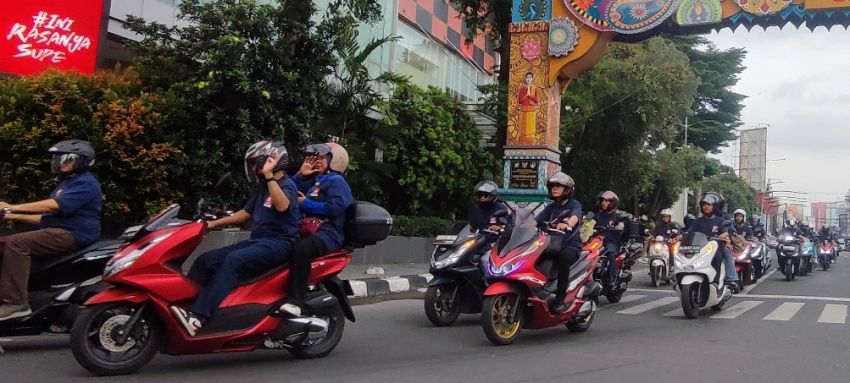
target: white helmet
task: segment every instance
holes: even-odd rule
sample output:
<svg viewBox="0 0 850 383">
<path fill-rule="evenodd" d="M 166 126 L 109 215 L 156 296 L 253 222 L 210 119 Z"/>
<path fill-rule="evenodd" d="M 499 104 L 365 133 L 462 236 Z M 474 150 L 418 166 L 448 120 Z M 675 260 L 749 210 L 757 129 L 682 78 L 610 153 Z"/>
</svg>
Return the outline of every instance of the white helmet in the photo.
<svg viewBox="0 0 850 383">
<path fill-rule="evenodd" d="M 734 211 L 733 216 L 734 217 L 738 215 L 739 214 L 743 215 L 744 219 L 745 217 L 745 220 L 747 215 L 745 210 L 741 209 L 738 209 Z"/>
<path fill-rule="evenodd" d="M 672 209 L 667 208 L 662 210 L 659 215 L 662 216 L 668 216 L 672 217 Z"/>
</svg>

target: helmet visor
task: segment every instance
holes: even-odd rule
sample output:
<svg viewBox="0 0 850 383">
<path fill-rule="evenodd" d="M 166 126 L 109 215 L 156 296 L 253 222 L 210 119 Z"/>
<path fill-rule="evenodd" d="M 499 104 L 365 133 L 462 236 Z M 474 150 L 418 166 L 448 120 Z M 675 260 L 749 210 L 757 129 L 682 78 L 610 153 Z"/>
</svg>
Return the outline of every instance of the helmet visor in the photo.
<svg viewBox="0 0 850 383">
<path fill-rule="evenodd" d="M 74 171 L 76 167 L 79 157 L 77 154 L 69 153 L 56 153 L 58 154 L 53 154 L 51 162 L 51 171 L 56 174 L 61 173 L 69 173 Z"/>
</svg>

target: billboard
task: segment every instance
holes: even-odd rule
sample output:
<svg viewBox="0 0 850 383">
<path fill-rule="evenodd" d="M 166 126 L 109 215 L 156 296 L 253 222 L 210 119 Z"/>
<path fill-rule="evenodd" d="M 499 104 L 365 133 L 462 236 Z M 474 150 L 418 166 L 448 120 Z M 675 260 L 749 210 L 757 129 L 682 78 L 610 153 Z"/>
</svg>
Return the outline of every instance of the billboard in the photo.
<svg viewBox="0 0 850 383">
<path fill-rule="evenodd" d="M 79 72 L 89 74 L 95 70 L 99 40 L 103 23 L 104 0 L 0 0 L 0 73 L 23 75 L 32 75 L 49 68 Z"/>
<path fill-rule="evenodd" d="M 744 130 L 740 132 L 739 176 L 751 186 L 755 191 L 764 191 L 766 186 L 767 137 L 767 127 L 760 127 L 754 129 Z"/>
</svg>

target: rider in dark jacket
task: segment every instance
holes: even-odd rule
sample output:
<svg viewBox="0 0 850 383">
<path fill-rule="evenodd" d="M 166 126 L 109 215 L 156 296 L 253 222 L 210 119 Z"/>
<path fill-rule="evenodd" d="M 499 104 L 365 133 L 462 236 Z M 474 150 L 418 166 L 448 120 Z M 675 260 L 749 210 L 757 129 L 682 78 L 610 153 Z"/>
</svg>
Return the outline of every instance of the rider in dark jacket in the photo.
<svg viewBox="0 0 850 383">
<path fill-rule="evenodd" d="M 680 230 L 679 229 L 678 225 L 672 222 L 672 211 L 669 209 L 663 209 L 660 214 L 660 221 L 652 231 L 651 234 L 654 237 L 663 236 L 661 237 L 670 238 L 675 237 L 678 233 L 675 232 Z"/>
<path fill-rule="evenodd" d="M 473 255 L 472 262 L 478 264 L 484 251 L 493 243 L 499 239 L 500 235 L 495 233 L 501 233 L 510 230 L 514 223 L 514 218 L 511 213 L 512 209 L 506 203 L 498 198 L 498 186 L 492 181 L 487 180 L 479 182 L 475 187 L 474 192 L 475 203 L 470 210 L 469 217 L 470 231 L 485 230 L 489 232 L 486 235 L 486 240 L 482 242 L 474 249 L 470 250 Z"/>
<path fill-rule="evenodd" d="M 766 235 L 766 231 L 760 220 L 760 216 L 757 214 L 753 214 L 750 219 L 750 228 L 753 234 L 756 238 L 763 241 Z"/>
<path fill-rule="evenodd" d="M 700 201 L 700 207 L 702 215 L 693 222 L 688 231 L 701 233 L 709 237 L 716 236 L 722 241 L 728 241 L 729 231 L 723 229 L 724 218 L 722 213 L 725 202 L 721 195 L 717 193 L 710 192 L 703 195 Z M 739 289 L 739 281 L 735 272 L 735 265 L 730 251 L 726 251 L 725 244 L 718 247 L 718 251 L 722 252 L 724 260 L 726 263 L 726 279 L 725 283 L 732 289 L 733 293 L 737 293 Z"/>
<path fill-rule="evenodd" d="M 611 191 L 607 191 L 600 193 L 597 197 L 600 209 L 594 218 L 598 226 L 602 226 L 606 228 L 604 234 L 604 247 L 605 253 L 608 258 L 608 279 L 607 283 L 614 283 L 617 274 L 616 259 L 619 251 L 624 225 L 620 220 L 620 214 L 617 208 L 619 201 L 618 195 Z"/>
</svg>

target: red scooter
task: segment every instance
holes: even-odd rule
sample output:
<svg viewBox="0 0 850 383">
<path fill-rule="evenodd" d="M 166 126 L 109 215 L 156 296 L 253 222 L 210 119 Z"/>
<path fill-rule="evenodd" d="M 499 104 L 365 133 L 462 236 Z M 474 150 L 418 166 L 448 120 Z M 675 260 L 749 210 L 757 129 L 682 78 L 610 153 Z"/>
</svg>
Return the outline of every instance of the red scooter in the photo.
<svg viewBox="0 0 850 383">
<path fill-rule="evenodd" d="M 557 270 L 552 259 L 541 258 L 551 239 L 549 232 L 542 232 L 538 230 L 534 221 L 530 220 L 514 228 L 507 244 L 493 247 L 486 270 L 487 278 L 490 284 L 485 291 L 482 313 L 482 326 L 486 336 L 494 345 L 507 345 L 514 341 L 522 328 L 541 329 L 563 324 L 573 332 L 583 332 L 589 329 L 597 309 L 597 301 L 602 286 L 593 280 L 594 270 L 597 266 L 603 243 L 601 237 L 596 237 L 584 245 L 580 258 L 571 268 L 570 283 L 565 301 L 568 308 L 563 314 L 550 314 L 548 302 L 555 298 Z"/>
<path fill-rule="evenodd" d="M 733 247 L 726 248 L 728 251 L 732 251 L 733 258 L 735 262 L 736 270 L 739 280 L 744 287 L 752 284 L 755 282 L 754 273 L 754 269 L 751 257 L 750 256 L 751 248 L 753 245 L 750 241 L 745 239 L 742 242 L 740 250 Z"/>
<path fill-rule="evenodd" d="M 346 296 L 352 294 L 350 285 L 336 277 L 352 259 L 350 247 L 313 260 L 309 282 L 314 288 L 306 295 L 304 316 L 297 318 L 288 318 L 279 311 L 288 285 L 289 271 L 284 264 L 259 274 L 245 277 L 220 305 L 220 311 L 194 336 L 190 336 L 168 308 L 172 306 L 188 307 L 197 298 L 197 286 L 181 273 L 181 266 L 201 241 L 207 229 L 207 220 L 215 219 L 218 214 L 198 214 L 196 221 L 170 222 L 179 212 L 179 205 L 171 205 L 150 220 L 117 254 L 108 264 L 104 272 L 104 280 L 112 287 L 89 299 L 71 331 L 71 344 L 74 357 L 84 368 L 98 375 L 114 375 L 131 373 L 141 368 L 158 352 L 175 355 L 249 351 L 259 348 L 287 350 L 298 358 L 313 358 L 327 356 L 341 340 L 346 318 L 353 322 L 355 318 Z M 346 240 L 373 242 L 375 238 L 364 238 L 369 235 L 386 236 L 391 225 L 389 214 L 377 205 L 358 203 L 347 225 Z M 375 225 L 356 226 L 368 216 L 384 216 L 371 220 L 385 225 L 377 231 Z"/>
</svg>

